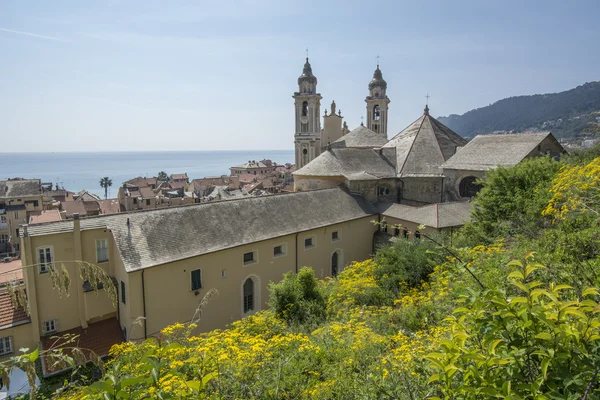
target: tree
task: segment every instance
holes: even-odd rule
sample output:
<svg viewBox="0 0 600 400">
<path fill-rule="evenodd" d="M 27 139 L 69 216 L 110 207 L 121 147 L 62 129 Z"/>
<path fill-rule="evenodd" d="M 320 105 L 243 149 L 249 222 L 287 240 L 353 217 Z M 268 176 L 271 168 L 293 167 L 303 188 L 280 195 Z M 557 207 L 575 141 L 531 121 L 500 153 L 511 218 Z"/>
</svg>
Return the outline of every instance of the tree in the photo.
<svg viewBox="0 0 600 400">
<path fill-rule="evenodd" d="M 108 177 L 102 177 L 99 183 L 101 187 L 104 188 L 105 192 L 105 199 L 109 198 L 108 197 L 108 187 L 112 186 L 112 180 Z"/>
<path fill-rule="evenodd" d="M 548 157 L 542 157 L 526 160 L 513 167 L 507 168 L 501 167 L 487 172 L 483 180 L 483 187 L 474 200 L 474 208 L 472 214 L 473 222 L 465 227 L 468 235 L 473 237 L 478 236 L 491 242 L 498 237 L 524 234 L 533 238 L 550 218 L 541 215 L 551 197 L 549 190 L 555 175 L 562 164 Z"/>
<path fill-rule="evenodd" d="M 291 272 L 285 273 L 282 281 L 278 283 L 271 283 L 269 287 L 270 293 L 270 308 L 275 311 L 277 316 L 289 322 L 296 322 L 303 323 L 309 321 L 319 321 L 324 318 L 325 310 L 325 300 L 317 285 L 317 280 L 313 270 L 308 267 L 302 267 L 298 274 Z"/>
<path fill-rule="evenodd" d="M 159 181 L 168 181 L 168 176 L 166 172 L 165 171 L 161 171 L 158 173 L 158 177 L 157 177 Z"/>
</svg>

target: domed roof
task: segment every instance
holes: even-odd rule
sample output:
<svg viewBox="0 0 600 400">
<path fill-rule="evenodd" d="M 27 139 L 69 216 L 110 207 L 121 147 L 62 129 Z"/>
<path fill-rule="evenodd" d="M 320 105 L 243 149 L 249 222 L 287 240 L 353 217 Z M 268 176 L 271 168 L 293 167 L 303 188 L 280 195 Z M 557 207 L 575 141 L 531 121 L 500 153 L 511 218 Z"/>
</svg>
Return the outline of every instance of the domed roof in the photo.
<svg viewBox="0 0 600 400">
<path fill-rule="evenodd" d="M 369 90 L 371 90 L 375 88 L 375 87 L 379 87 L 383 89 L 387 89 L 387 82 L 383 79 L 381 70 L 379 69 L 379 65 L 377 65 L 377 67 L 373 75 L 373 79 L 370 81 L 369 86 Z"/>
<path fill-rule="evenodd" d="M 317 84 L 317 78 L 313 75 L 311 66 L 309 62 L 307 56 L 304 66 L 302 75 L 298 78 L 298 85 L 301 85 L 302 82 L 308 82 L 313 84 Z"/>
</svg>

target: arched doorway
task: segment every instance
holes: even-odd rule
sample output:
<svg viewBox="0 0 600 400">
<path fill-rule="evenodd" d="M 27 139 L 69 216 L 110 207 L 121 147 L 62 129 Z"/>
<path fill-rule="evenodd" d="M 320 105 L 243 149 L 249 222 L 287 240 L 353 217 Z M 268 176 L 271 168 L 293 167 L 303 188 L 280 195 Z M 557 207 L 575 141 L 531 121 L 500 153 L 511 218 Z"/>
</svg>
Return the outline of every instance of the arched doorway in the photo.
<svg viewBox="0 0 600 400">
<path fill-rule="evenodd" d="M 254 311 L 254 283 L 252 278 L 247 278 L 243 285 L 243 310 L 244 314 Z"/>
<path fill-rule="evenodd" d="M 342 251 L 339 249 L 337 249 L 332 253 L 331 258 L 331 276 L 335 278 L 341 271 L 343 266 L 343 262 Z"/>
<path fill-rule="evenodd" d="M 478 178 L 471 176 L 467 176 L 462 179 L 459 184 L 459 195 L 462 197 L 474 197 L 481 188 L 482 186 L 476 182 Z"/>
</svg>

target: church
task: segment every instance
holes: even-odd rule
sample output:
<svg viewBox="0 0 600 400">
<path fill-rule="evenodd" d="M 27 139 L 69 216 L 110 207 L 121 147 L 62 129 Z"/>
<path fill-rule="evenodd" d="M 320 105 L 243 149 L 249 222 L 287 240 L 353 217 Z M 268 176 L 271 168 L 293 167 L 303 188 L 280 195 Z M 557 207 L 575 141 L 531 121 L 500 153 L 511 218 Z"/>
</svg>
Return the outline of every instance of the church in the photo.
<svg viewBox="0 0 600 400">
<path fill-rule="evenodd" d="M 330 115 L 325 111 L 322 130 L 320 123 L 320 101 L 322 97 L 317 91 L 317 79 L 307 58 L 301 75 L 298 79 L 298 92 L 294 92 L 295 106 L 295 150 L 297 170 L 294 174 L 294 190 L 302 191 L 329 188 L 342 185 L 352 193 L 359 194 L 371 202 L 382 201 L 417 206 L 459 201 L 468 201 L 480 190 L 477 181 L 487 170 L 501 166 L 514 166 L 526 158 L 549 154 L 555 158 L 565 151 L 550 132 L 492 135 L 479 135 L 469 142 L 430 115 L 429 108 L 426 104 L 423 114 L 407 127 L 389 139 L 388 134 L 389 106 L 390 100 L 387 95 L 387 84 L 378 65 L 369 84 L 366 99 L 366 123 L 350 131 L 342 119 L 341 111 L 336 114 L 336 104 L 332 102 Z"/>
</svg>

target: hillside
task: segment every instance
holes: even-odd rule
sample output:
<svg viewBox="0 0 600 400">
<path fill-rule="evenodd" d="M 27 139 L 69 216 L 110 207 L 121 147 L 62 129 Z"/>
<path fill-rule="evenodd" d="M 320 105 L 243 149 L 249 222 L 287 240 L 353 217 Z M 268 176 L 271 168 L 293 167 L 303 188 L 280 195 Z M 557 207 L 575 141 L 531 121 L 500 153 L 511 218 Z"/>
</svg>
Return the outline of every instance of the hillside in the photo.
<svg viewBox="0 0 600 400">
<path fill-rule="evenodd" d="M 550 130 L 558 137 L 569 137 L 585 136 L 587 132 L 599 132 L 600 112 L 600 82 L 590 82 L 567 91 L 556 93 L 512 97 L 500 100 L 490 105 L 469 111 L 462 115 L 452 114 L 446 117 L 439 117 L 440 121 L 458 133 L 467 138 L 471 138 L 482 133 L 490 133 L 498 131 L 513 131 L 517 132 L 543 130 Z"/>
</svg>

